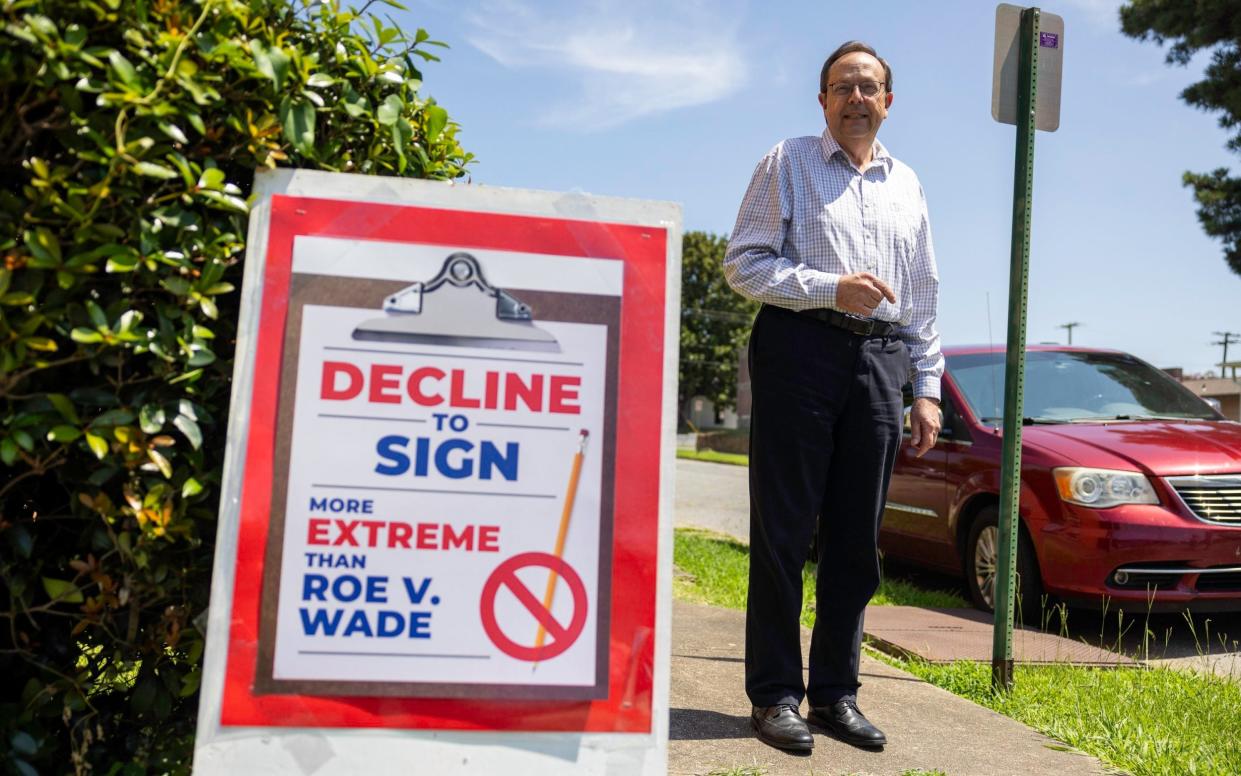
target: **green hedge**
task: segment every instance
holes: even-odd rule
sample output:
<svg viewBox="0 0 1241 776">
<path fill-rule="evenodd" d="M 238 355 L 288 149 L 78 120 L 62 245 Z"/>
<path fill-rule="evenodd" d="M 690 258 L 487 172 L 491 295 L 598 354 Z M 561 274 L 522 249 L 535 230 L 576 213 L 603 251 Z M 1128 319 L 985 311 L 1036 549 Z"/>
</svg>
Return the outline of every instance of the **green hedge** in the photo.
<svg viewBox="0 0 1241 776">
<path fill-rule="evenodd" d="M 0 462 L 0 770 L 19 774 L 185 772 L 192 746 L 203 639 L 197 623 L 207 604 L 249 190 L 255 168 L 285 166 L 442 179 L 461 177 L 470 161 L 445 110 L 423 94 L 419 65 L 434 58 L 426 31 L 410 32 L 340 4 L 262 0 L 0 0 Z"/>
</svg>

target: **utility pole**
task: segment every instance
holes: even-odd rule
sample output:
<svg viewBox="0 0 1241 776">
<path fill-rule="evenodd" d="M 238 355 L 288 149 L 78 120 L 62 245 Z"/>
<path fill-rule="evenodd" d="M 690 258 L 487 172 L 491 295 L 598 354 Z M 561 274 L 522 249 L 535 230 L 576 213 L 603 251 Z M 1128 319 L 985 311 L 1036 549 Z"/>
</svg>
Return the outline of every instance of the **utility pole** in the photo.
<svg viewBox="0 0 1241 776">
<path fill-rule="evenodd" d="M 1216 331 L 1211 333 L 1222 338 L 1221 340 L 1210 344 L 1223 346 L 1223 355 L 1220 364 L 1221 368 L 1220 377 L 1225 378 L 1226 363 L 1228 365 L 1228 345 L 1235 342 L 1241 341 L 1241 334 L 1234 332 L 1224 332 Z M 1234 380 L 1235 378 L 1236 370 L 1234 366 L 1233 371 Z"/>
<path fill-rule="evenodd" d="M 1073 345 L 1072 334 L 1074 328 L 1083 325 L 1081 322 L 1071 322 L 1069 323 L 1059 325 L 1058 328 L 1066 329 L 1067 333 L 1068 345 Z"/>
</svg>

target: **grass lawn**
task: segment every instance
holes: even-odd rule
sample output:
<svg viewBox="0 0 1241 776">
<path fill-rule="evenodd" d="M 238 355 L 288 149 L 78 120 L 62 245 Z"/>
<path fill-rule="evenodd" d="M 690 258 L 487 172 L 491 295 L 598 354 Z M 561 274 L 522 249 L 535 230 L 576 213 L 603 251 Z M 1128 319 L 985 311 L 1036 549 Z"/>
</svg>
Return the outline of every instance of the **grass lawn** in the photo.
<svg viewBox="0 0 1241 776">
<path fill-rule="evenodd" d="M 1136 776 L 1241 774 L 1241 686 L 1221 678 L 1165 668 L 1131 668 L 1101 669 L 1063 665 L 1017 667 L 1014 693 L 996 695 L 990 689 L 990 665 L 966 662 L 937 666 L 919 660 L 905 661 L 877 653 L 878 658 L 914 674 L 928 682 L 1015 719 L 1043 733 Z M 673 561 L 681 573 L 674 578 L 674 594 L 680 598 L 735 609 L 744 609 L 749 555 L 744 543 L 703 531 L 677 529 Z M 956 593 L 922 590 L 904 582 L 885 580 L 873 603 L 955 608 L 968 605 Z M 803 625 L 813 625 L 813 570 L 808 567 L 803 576 Z"/>
<path fill-rule="evenodd" d="M 990 665 L 967 662 L 936 666 L 922 661 L 902 661 L 879 654 L 880 658 L 934 684 L 1021 722 L 1135 776 L 1195 774 L 1241 775 L 1241 686 L 1218 677 L 1163 667 L 1102 669 L 1067 665 L 1017 666 L 1012 694 L 993 694 L 990 685 Z"/>
<path fill-rule="evenodd" d="M 728 608 L 745 609 L 748 569 L 748 546 L 742 542 L 710 532 L 690 529 L 677 529 L 674 551 L 674 565 L 685 574 L 674 577 L 674 592 L 678 597 Z M 955 593 L 947 591 L 927 591 L 900 580 L 884 579 L 872 602 L 878 605 L 903 605 L 933 607 L 965 607 L 969 604 Z M 803 573 L 803 597 L 802 622 L 809 627 L 814 622 L 814 566 L 807 566 Z"/>
<path fill-rule="evenodd" d="M 748 466 L 748 455 L 743 454 L 725 453 L 712 450 L 699 451 L 682 448 L 677 448 L 677 458 L 685 459 Z"/>
</svg>

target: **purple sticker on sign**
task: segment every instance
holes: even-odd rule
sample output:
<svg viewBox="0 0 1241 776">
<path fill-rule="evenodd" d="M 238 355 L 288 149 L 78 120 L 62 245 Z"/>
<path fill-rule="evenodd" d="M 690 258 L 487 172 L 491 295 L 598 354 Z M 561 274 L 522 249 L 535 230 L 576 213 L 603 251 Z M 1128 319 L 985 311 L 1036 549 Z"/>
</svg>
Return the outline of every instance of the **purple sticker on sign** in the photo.
<svg viewBox="0 0 1241 776">
<path fill-rule="evenodd" d="M 1040 36 L 1039 43 L 1040 47 L 1055 49 L 1058 48 L 1058 35 L 1054 33 L 1040 32 Z"/>
</svg>

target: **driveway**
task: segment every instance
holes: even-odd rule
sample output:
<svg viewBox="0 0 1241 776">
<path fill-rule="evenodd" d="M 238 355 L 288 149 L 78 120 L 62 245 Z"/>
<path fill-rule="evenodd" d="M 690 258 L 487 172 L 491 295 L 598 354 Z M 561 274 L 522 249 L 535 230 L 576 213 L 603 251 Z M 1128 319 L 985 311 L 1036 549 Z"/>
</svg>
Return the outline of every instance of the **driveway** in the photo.
<svg viewBox="0 0 1241 776">
<path fill-rule="evenodd" d="M 744 466 L 678 459 L 674 519 L 675 526 L 704 528 L 733 536 L 748 544 L 749 522 L 748 469 Z"/>
</svg>

